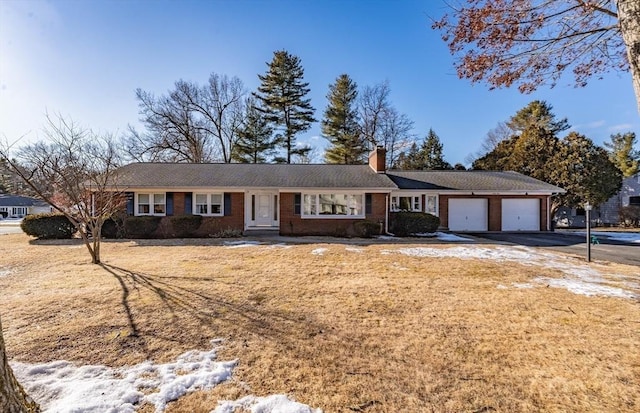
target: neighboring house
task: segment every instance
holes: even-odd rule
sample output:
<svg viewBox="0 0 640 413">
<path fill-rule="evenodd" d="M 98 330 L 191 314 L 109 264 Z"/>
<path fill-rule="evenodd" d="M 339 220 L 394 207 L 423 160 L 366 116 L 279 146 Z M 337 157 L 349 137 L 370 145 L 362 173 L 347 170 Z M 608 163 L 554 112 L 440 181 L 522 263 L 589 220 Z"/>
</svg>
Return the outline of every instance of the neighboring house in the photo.
<svg viewBox="0 0 640 413">
<path fill-rule="evenodd" d="M 218 228 L 230 228 L 248 232 L 255 230 L 272 230 L 284 235 L 343 235 L 353 233 L 353 224 L 366 219 L 381 224 L 382 228 L 388 228 L 389 212 L 403 210 L 428 212 L 440 217 L 442 228 L 458 231 L 546 231 L 551 229 L 549 211 L 550 197 L 564 191 L 560 188 L 514 172 L 460 171 L 385 171 L 385 149 L 378 148 L 369 156 L 369 165 L 237 164 L 134 163 L 121 168 L 118 173 L 118 187 L 127 193 L 127 214 L 132 215 L 173 216 L 195 214 L 214 218 Z"/>
<path fill-rule="evenodd" d="M 600 218 L 603 225 L 619 225 L 619 211 L 621 207 L 632 205 L 640 206 L 640 172 L 630 177 L 624 179 L 620 191 L 615 195 L 603 204 L 599 206 Z"/>
<path fill-rule="evenodd" d="M 21 218 L 29 214 L 46 213 L 51 212 L 51 207 L 44 201 L 34 198 L 24 196 L 0 194 L 0 217 Z"/>
</svg>

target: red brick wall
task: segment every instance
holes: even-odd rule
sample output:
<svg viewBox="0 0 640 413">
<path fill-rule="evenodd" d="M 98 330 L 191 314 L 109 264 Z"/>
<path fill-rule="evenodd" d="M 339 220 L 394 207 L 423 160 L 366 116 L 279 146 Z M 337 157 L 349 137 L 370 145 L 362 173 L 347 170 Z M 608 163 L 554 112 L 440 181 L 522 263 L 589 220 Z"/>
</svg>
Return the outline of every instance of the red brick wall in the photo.
<svg viewBox="0 0 640 413">
<path fill-rule="evenodd" d="M 547 231 L 547 202 L 548 196 L 522 196 L 490 195 L 486 196 L 458 195 L 439 195 L 439 214 L 442 227 L 448 228 L 448 200 L 452 198 L 477 198 L 488 199 L 488 231 L 501 231 L 502 211 L 502 199 L 513 198 L 536 198 L 540 200 L 540 231 Z"/>
<path fill-rule="evenodd" d="M 301 218 L 301 215 L 296 215 L 294 209 L 295 193 L 280 193 L 280 234 L 285 235 L 328 235 L 343 236 L 354 235 L 354 223 L 363 221 L 363 219 L 315 219 Z M 371 214 L 366 214 L 366 219 L 371 221 L 378 222 L 382 221 L 384 231 L 386 194 L 375 194 L 371 194 L 372 202 L 372 207 Z"/>
</svg>

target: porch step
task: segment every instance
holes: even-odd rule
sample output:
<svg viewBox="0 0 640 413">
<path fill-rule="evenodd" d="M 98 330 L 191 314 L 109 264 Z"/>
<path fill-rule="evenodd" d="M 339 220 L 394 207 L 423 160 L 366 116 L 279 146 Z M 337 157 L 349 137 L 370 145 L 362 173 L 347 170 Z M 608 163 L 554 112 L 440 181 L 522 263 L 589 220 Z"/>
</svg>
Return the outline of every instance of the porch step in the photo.
<svg viewBox="0 0 640 413">
<path fill-rule="evenodd" d="M 279 228 L 248 228 L 250 229 L 246 229 L 243 233 L 243 236 L 278 236 L 280 232 L 279 233 Z"/>
</svg>

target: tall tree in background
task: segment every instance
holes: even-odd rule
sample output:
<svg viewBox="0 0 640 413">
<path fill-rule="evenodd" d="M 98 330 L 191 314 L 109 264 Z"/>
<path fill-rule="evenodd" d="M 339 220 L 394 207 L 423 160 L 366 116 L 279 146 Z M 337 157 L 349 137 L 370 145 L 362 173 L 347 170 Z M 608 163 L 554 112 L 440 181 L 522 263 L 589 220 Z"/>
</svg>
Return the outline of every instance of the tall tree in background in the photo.
<svg viewBox="0 0 640 413">
<path fill-rule="evenodd" d="M 413 122 L 406 115 L 399 112 L 394 108 L 389 99 L 390 89 L 388 82 L 364 87 L 360 93 L 359 106 L 360 129 L 370 149 L 379 145 L 385 147 L 387 168 L 389 168 L 395 164 L 399 155 L 406 150 L 413 138 Z"/>
<path fill-rule="evenodd" d="M 640 110 L 640 2 L 636 0 L 616 0 L 570 1 L 558 0 L 537 1 L 527 0 L 468 0 L 434 23 L 433 27 L 442 31 L 442 37 L 456 59 L 455 65 L 459 77 L 476 82 L 485 81 L 491 88 L 508 87 L 518 83 L 520 92 L 529 93 L 545 83 L 553 86 L 558 82 L 565 70 L 572 70 L 576 86 L 584 86 L 592 76 L 598 77 L 611 70 L 622 71 L 630 70 L 638 104 Z"/>
<path fill-rule="evenodd" d="M 636 142 L 636 135 L 632 131 L 624 134 L 619 133 L 610 136 L 611 142 L 605 142 L 604 145 L 609 151 L 609 158 L 618 168 L 622 173 L 625 178 L 634 175 L 640 171 L 640 151 L 634 149 Z"/>
<path fill-rule="evenodd" d="M 512 170 L 561 187 L 568 193 L 553 198 L 551 208 L 552 215 L 561 205 L 573 207 L 581 206 L 586 202 L 597 205 L 605 201 L 619 190 L 621 183 L 621 174 L 609 159 L 605 150 L 594 145 L 592 141 L 581 135 L 572 132 L 565 138 L 560 140 L 546 128 L 532 127 L 523 131 L 521 135 L 501 142 L 493 151 L 478 159 L 473 164 L 473 169 L 492 170 Z"/>
<path fill-rule="evenodd" d="M 137 88 L 136 94 L 139 104 L 141 119 L 146 129 L 146 133 L 139 133 L 130 126 L 124 145 L 132 159 L 147 161 L 167 161 L 197 163 L 217 161 L 229 163 L 238 137 L 237 132 L 243 119 L 244 105 L 243 99 L 246 93 L 240 78 L 212 73 L 207 84 L 201 86 L 195 83 L 180 80 L 175 83 L 175 88 L 166 95 L 157 97 L 151 93 Z"/>
<path fill-rule="evenodd" d="M 261 84 L 254 96 L 260 101 L 266 117 L 280 130 L 277 136 L 277 143 L 283 146 L 286 152 L 286 157 L 283 161 L 290 164 L 294 155 L 303 155 L 309 148 L 305 146 L 301 147 L 296 145 L 296 135 L 309 129 L 312 123 L 316 121 L 313 116 L 314 110 L 310 103 L 310 99 L 304 97 L 310 92 L 308 83 L 304 82 L 304 71 L 299 57 L 290 54 L 286 51 L 282 50 L 274 52 L 273 60 L 268 64 L 268 72 L 264 75 L 258 75 Z"/>
<path fill-rule="evenodd" d="M 553 112 L 553 106 L 544 101 L 534 100 L 520 110 L 506 122 L 506 126 L 511 130 L 512 134 L 519 134 L 529 128 L 541 128 L 546 130 L 553 134 L 566 130 L 570 127 L 567 118 L 563 118 L 558 120 Z"/>
<path fill-rule="evenodd" d="M 406 170 L 449 170 L 453 167 L 443 159 L 443 146 L 437 134 L 431 128 L 419 148 L 416 143 L 413 143 L 410 149 L 399 156 L 396 164 L 396 168 Z"/>
<path fill-rule="evenodd" d="M 235 145 L 232 157 L 234 161 L 242 163 L 266 163 L 275 151 L 275 144 L 273 138 L 273 128 L 270 123 L 265 117 L 263 112 L 256 107 L 257 103 L 253 97 L 246 99 L 244 121 L 238 132 L 238 140 Z"/>
<path fill-rule="evenodd" d="M 357 99 L 358 95 L 356 83 L 346 74 L 342 74 L 336 79 L 335 83 L 329 86 L 329 91 L 327 95 L 328 103 L 322 122 L 322 135 L 332 144 L 325 150 L 325 162 L 332 164 L 359 164 L 364 163 L 367 147 L 358 122 Z"/>
</svg>

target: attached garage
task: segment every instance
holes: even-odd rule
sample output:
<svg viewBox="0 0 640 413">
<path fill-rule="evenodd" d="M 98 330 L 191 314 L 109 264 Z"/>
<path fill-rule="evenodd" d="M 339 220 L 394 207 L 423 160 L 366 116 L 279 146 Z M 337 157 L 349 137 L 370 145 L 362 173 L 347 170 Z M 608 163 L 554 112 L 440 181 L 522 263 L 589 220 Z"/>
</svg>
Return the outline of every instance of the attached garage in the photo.
<svg viewBox="0 0 640 413">
<path fill-rule="evenodd" d="M 502 226 L 502 231 L 540 231 L 540 199 L 535 198 L 512 198 L 512 199 L 502 199 L 502 216 L 501 220 Z"/>
<path fill-rule="evenodd" d="M 488 231 L 488 199 L 484 198 L 451 198 L 448 204 L 448 226 L 450 231 Z"/>
</svg>

